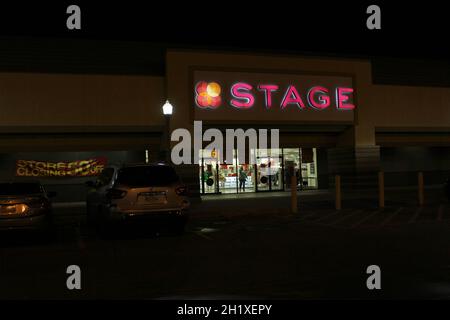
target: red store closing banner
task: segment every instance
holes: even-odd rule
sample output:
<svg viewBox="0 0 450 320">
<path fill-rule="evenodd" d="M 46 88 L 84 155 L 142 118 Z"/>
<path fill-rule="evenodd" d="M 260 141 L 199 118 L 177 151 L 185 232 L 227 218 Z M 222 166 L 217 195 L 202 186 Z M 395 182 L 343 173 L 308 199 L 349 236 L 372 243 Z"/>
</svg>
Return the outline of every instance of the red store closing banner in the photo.
<svg viewBox="0 0 450 320">
<path fill-rule="evenodd" d="M 16 176 L 27 177 L 72 177 L 95 176 L 101 172 L 107 163 L 107 159 L 103 157 L 90 158 L 92 159 L 69 161 L 60 161 L 56 162 L 48 161 L 24 160 L 20 159 L 16 161 Z"/>
</svg>

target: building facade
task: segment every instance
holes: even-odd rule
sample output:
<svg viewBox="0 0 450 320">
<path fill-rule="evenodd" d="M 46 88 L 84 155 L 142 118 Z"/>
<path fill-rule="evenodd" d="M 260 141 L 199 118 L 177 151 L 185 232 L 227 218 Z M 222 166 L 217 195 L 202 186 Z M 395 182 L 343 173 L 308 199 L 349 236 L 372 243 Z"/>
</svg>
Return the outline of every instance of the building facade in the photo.
<svg viewBox="0 0 450 320">
<path fill-rule="evenodd" d="M 157 161 L 166 130 L 187 129 L 194 135 L 194 121 L 202 121 L 202 133 L 209 129 L 217 129 L 225 134 L 227 129 L 279 129 L 279 144 L 250 149 L 242 160 L 234 149 L 232 162 L 221 159 L 221 150 L 206 150 L 207 142 L 203 142 L 197 157 L 192 154 L 192 165 L 178 165 L 179 172 L 195 194 L 280 191 L 289 188 L 289 175 L 296 172 L 304 189 L 332 187 L 335 174 L 341 174 L 343 187 L 361 189 L 375 187 L 377 171 L 385 171 L 387 185 L 412 184 L 417 171 L 424 171 L 427 183 L 441 183 L 450 171 L 450 88 L 373 84 L 370 60 L 248 54 L 224 52 L 199 52 L 179 50 L 168 50 L 165 57 L 165 76 L 138 75 L 41 73 L 8 71 L 0 73 L 0 173 L 3 179 L 39 179 L 59 193 L 58 201 L 83 201 L 85 192 L 84 181 L 92 179 L 106 163 Z M 161 108 L 166 99 L 175 107 L 168 129 Z M 241 171 L 245 174 L 245 191 L 239 183 Z M 254 157 L 256 163 L 250 163 L 249 157 Z"/>
</svg>

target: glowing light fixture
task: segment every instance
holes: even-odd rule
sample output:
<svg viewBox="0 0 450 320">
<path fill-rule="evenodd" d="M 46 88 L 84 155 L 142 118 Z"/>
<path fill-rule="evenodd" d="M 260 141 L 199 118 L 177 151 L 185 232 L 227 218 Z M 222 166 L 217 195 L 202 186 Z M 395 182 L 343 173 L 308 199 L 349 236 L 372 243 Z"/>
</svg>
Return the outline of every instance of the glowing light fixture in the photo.
<svg viewBox="0 0 450 320">
<path fill-rule="evenodd" d="M 163 114 L 167 116 L 172 115 L 173 111 L 173 107 L 167 99 L 166 101 L 162 108 L 163 110 Z"/>
</svg>

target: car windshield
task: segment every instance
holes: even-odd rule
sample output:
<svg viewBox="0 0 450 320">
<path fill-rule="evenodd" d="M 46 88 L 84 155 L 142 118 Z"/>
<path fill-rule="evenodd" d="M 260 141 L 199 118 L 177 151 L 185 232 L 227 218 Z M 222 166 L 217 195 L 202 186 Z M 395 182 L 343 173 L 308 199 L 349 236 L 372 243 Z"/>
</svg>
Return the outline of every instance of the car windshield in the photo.
<svg viewBox="0 0 450 320">
<path fill-rule="evenodd" d="M 4 195 L 8 196 L 13 195 L 24 195 L 41 193 L 42 191 L 41 187 L 39 183 L 0 183 L 0 195 Z"/>
<path fill-rule="evenodd" d="M 118 184 L 134 187 L 159 186 L 167 186 L 179 181 L 179 178 L 174 169 L 170 167 L 166 166 L 140 166 L 134 167 L 123 168 L 119 171 L 117 181 Z"/>
</svg>

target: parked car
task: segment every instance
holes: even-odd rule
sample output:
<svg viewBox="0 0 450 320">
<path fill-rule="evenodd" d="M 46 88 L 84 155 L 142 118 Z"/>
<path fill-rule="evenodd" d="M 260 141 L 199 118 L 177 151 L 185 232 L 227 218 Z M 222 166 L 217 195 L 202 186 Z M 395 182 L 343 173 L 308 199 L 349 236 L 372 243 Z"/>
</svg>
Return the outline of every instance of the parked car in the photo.
<svg viewBox="0 0 450 320">
<path fill-rule="evenodd" d="M 42 185 L 38 181 L 31 182 L 7 181 L 5 182 L 0 182 L 0 230 L 30 230 L 46 232 L 51 230 L 52 224 L 52 207 L 50 198 L 57 194 L 53 192 L 47 193 Z"/>
<path fill-rule="evenodd" d="M 129 224 L 145 222 L 150 222 L 143 225 L 148 227 L 165 225 L 179 233 L 183 232 L 189 215 L 187 211 L 190 206 L 187 187 L 181 183 L 180 179 L 173 167 L 159 164 L 132 164 L 120 166 L 109 166 L 104 169 L 95 182 L 86 182 L 90 189 L 87 196 L 87 218 L 88 224 L 102 230 L 115 226 L 122 226 Z"/>
</svg>

